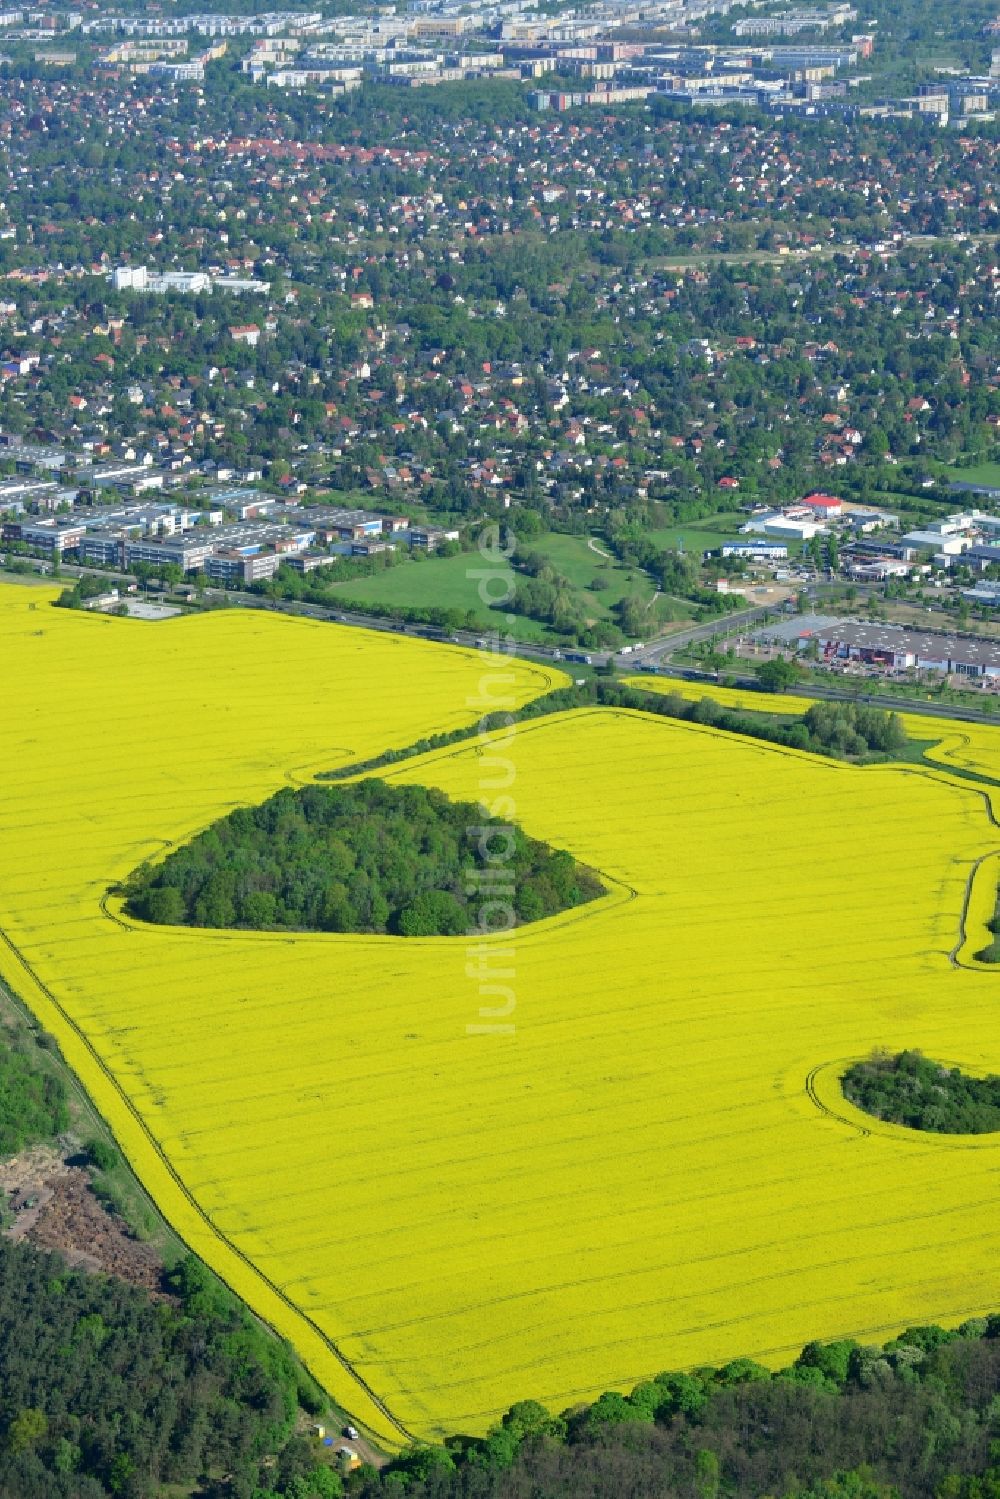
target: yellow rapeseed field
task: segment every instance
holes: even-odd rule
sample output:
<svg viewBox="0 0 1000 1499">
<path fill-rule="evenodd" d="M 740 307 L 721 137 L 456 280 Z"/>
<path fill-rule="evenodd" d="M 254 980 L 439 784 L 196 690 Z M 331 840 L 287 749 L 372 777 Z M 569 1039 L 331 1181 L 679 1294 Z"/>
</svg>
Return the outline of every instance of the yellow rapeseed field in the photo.
<svg viewBox="0 0 1000 1499">
<path fill-rule="evenodd" d="M 1000 779 L 1000 728 L 954 721 L 904 711 L 901 705 L 898 715 L 908 736 L 927 745 L 924 751 L 927 758 L 938 763 L 992 779 Z M 626 686 L 663 695 L 673 694 L 694 702 L 708 696 L 723 708 L 772 714 L 803 714 L 819 700 L 813 697 L 786 693 L 774 694 L 752 689 L 732 688 L 715 683 L 648 675 L 638 675 L 622 679 Z"/>
<path fill-rule="evenodd" d="M 708 696 L 725 708 L 737 710 L 785 714 L 800 714 L 806 712 L 817 700 L 812 697 L 782 693 L 774 694 L 752 689 L 726 687 L 720 684 L 646 674 L 624 678 L 624 685 L 664 695 L 673 694 L 693 702 Z"/>
<path fill-rule="evenodd" d="M 516 1398 L 537 1397 L 557 1408 L 667 1368 L 752 1356 L 779 1364 L 812 1337 L 878 1337 L 916 1321 L 953 1321 L 1000 1305 L 993 1217 L 1000 1142 L 923 1137 L 873 1124 L 841 1101 L 837 1068 L 875 1046 L 914 1046 L 975 1071 L 1000 1070 L 997 976 L 972 962 L 991 903 L 999 835 L 983 791 L 941 768 L 854 768 L 638 713 L 587 709 L 524 725 L 503 752 L 472 742 L 381 772 L 466 797 L 506 797 L 522 826 L 606 873 L 607 899 L 470 950 L 467 940 L 249 934 L 132 928 L 100 905 L 107 886 L 160 846 L 315 769 L 469 719 L 486 662 L 471 653 L 238 611 L 153 626 L 49 610 L 34 592 L 0 589 L 0 642 L 9 685 L 2 726 L 0 968 L 57 1037 L 177 1230 L 294 1343 L 329 1389 L 386 1440 L 482 1428 Z M 512 687 L 522 701 L 545 687 L 544 672 L 519 664 Z"/>
</svg>

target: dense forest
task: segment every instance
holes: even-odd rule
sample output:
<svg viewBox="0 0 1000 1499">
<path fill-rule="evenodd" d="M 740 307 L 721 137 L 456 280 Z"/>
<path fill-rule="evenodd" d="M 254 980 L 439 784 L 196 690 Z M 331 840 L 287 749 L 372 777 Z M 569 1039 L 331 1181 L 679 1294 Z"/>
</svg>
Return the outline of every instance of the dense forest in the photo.
<svg viewBox="0 0 1000 1499">
<path fill-rule="evenodd" d="M 0 1499 L 145 1499 L 171 1484 L 171 1494 L 197 1494 L 208 1499 L 329 1499 L 343 1492 L 340 1477 L 321 1460 L 319 1451 L 295 1432 L 306 1412 L 326 1409 L 326 1400 L 286 1347 L 265 1331 L 194 1256 L 186 1256 L 165 1277 L 163 1296 L 154 1300 L 147 1292 L 105 1275 L 72 1271 L 61 1257 L 0 1236 Z M 12 1032 L 0 1044 L 0 1159 L 33 1143 L 52 1140 L 70 1126 L 65 1083 Z M 115 1165 L 118 1154 L 105 1141 L 93 1140 L 84 1148 L 91 1165 L 105 1172 Z"/>
<path fill-rule="evenodd" d="M 327 1499 L 343 1492 L 339 1475 L 320 1463 L 308 1441 L 294 1434 L 301 1403 L 320 1409 L 323 1400 L 283 1345 L 264 1332 L 192 1256 L 181 1263 L 169 1279 L 176 1300 L 155 1302 L 144 1292 L 110 1278 L 70 1271 L 62 1258 L 0 1239 L 0 1494 L 15 1499 L 138 1499 L 161 1492 L 163 1483 L 182 1485 L 171 1493 L 198 1493 L 206 1499 Z"/>
<path fill-rule="evenodd" d="M 540 919 L 598 897 L 605 892 L 596 874 L 578 865 L 567 852 L 555 851 L 471 803 L 453 802 L 440 792 L 417 786 L 398 786 L 374 779 L 334 788 L 318 787 L 282 791 L 256 808 L 238 809 L 154 867 L 142 866 L 125 886 L 127 912 L 152 922 L 203 926 L 388 933 L 406 936 L 459 935 L 473 929 L 500 930 L 496 907 L 504 904 L 505 925 Z M 502 879 L 481 879 L 485 871 Z"/>
<path fill-rule="evenodd" d="M 0 1040 L 0 1158 L 7 1158 L 35 1141 L 51 1138 L 63 1132 L 68 1126 L 65 1086 L 55 1074 L 38 1068 L 15 1038 Z"/>
<path fill-rule="evenodd" d="M 365 1499 L 653 1499 L 993 1499 L 1000 1490 L 1000 1316 L 969 1320 L 957 1331 L 915 1327 L 880 1347 L 849 1340 L 809 1344 L 792 1366 L 775 1373 L 744 1357 L 717 1368 L 660 1373 L 626 1395 L 614 1392 L 555 1416 L 532 1400 L 517 1402 L 482 1440 L 456 1435 L 442 1447 L 411 1447 L 378 1473 L 366 1466 L 345 1480 L 322 1463 L 310 1439 L 294 1434 L 297 1409 L 316 1407 L 317 1394 L 282 1347 L 257 1328 L 194 1258 L 184 1261 L 171 1278 L 177 1304 L 159 1303 L 119 1282 L 69 1271 L 59 1258 L 0 1241 L 0 1492 L 11 1499 L 139 1499 L 168 1492 L 208 1499 L 329 1499 L 344 1492 Z"/>
<path fill-rule="evenodd" d="M 894 1056 L 879 1052 L 854 1065 L 844 1075 L 842 1086 L 846 1098 L 874 1117 L 920 1130 L 950 1134 L 976 1134 L 1000 1131 L 1000 1077 L 991 1075 L 984 1078 L 966 1076 L 957 1068 L 945 1067 L 926 1058 L 918 1050 L 909 1050 Z"/>
<path fill-rule="evenodd" d="M 1000 1316 L 971 1320 L 954 1332 L 931 1326 L 910 1329 L 883 1347 L 861 1345 L 851 1340 L 808 1345 L 792 1366 L 776 1374 L 743 1357 L 720 1368 L 661 1374 L 637 1386 L 631 1394 L 605 1393 L 594 1403 L 554 1417 L 532 1400 L 516 1404 L 483 1440 L 454 1439 L 447 1447 L 418 1449 L 403 1455 L 378 1477 L 370 1475 L 358 1484 L 359 1499 L 406 1493 L 413 1499 L 642 1499 L 995 1499 L 1000 1491 L 1000 1408 Z"/>
</svg>

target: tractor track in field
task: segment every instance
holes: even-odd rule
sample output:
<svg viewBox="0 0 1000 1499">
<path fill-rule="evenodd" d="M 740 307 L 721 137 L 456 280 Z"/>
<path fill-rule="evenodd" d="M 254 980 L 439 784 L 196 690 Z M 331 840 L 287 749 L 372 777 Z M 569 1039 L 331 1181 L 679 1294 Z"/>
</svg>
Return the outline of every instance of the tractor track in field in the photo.
<svg viewBox="0 0 1000 1499">
<path fill-rule="evenodd" d="M 816 1076 L 827 1067 L 830 1063 L 820 1063 L 813 1067 L 808 1074 L 805 1081 L 805 1088 L 808 1096 L 817 1109 L 826 1116 L 857 1131 L 863 1139 L 871 1136 L 872 1130 L 839 1113 L 824 1102 L 819 1096 L 815 1087 Z"/>
<path fill-rule="evenodd" d="M 78 1039 L 124 1106 L 186 1203 L 213 1237 L 227 1248 L 253 1277 L 262 1284 L 295 1316 L 308 1326 L 398 1435 L 408 1442 L 416 1442 L 416 1437 L 394 1414 L 337 1346 L 309 1315 L 294 1304 L 276 1283 L 270 1280 L 215 1224 L 189 1191 L 136 1107 L 119 1085 L 117 1080 L 86 1034 L 39 975 L 4 928 L 0 927 L 0 941 Z M 242 1301 L 246 1299 L 230 1284 L 229 1289 Z M 227 1278 L 214 1266 L 210 1267 L 224 1282 Z M 111 1121 L 105 1121 L 114 1134 Z"/>
</svg>

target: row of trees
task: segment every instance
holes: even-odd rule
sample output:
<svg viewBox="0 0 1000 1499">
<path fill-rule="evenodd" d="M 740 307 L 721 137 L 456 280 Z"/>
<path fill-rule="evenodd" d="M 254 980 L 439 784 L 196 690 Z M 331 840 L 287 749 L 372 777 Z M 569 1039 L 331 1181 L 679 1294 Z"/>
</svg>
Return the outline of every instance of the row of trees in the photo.
<svg viewBox="0 0 1000 1499">
<path fill-rule="evenodd" d="M 626 1395 L 610 1391 L 595 1402 L 554 1415 L 533 1400 L 517 1403 L 482 1441 L 458 1437 L 443 1447 L 414 1449 L 378 1475 L 368 1473 L 357 1484 L 358 1499 L 406 1495 L 416 1499 L 702 1499 L 991 1499 L 1000 1491 L 1000 1468 L 997 1464 L 997 1396 L 1000 1391 L 1000 1316 L 970 1320 L 954 1332 L 935 1326 L 913 1327 L 882 1347 L 850 1340 L 808 1344 L 794 1364 L 776 1373 L 745 1357 L 720 1367 L 657 1374 Z"/>
<path fill-rule="evenodd" d="M 633 707 L 811 753 L 865 763 L 896 758 L 906 750 L 907 741 L 899 715 L 849 703 L 818 704 L 795 718 L 774 717 L 766 710 L 772 706 L 762 699 L 763 712 L 743 712 L 725 708 L 708 696 L 690 700 L 676 693 L 648 694 L 613 683 L 599 683 L 595 690 L 599 701 L 618 706 Z M 780 697 L 773 702 L 773 713 L 781 715 Z"/>
<path fill-rule="evenodd" d="M 897 714 L 848 703 L 830 705 L 836 710 L 832 720 L 814 719 L 810 729 L 807 715 L 784 714 L 779 696 L 770 701 L 763 693 L 793 684 L 783 673 L 772 689 L 761 689 L 761 711 L 735 711 L 724 708 L 709 696 L 690 700 L 676 693 L 649 692 L 617 681 L 612 676 L 602 676 L 538 697 L 510 716 L 516 723 L 593 705 L 623 708 L 703 724 L 720 730 L 823 755 L 867 762 L 884 760 L 905 754 L 909 745 Z M 333 782 L 359 771 L 371 772 L 433 750 L 489 734 L 494 728 L 503 729 L 488 717 L 474 725 L 431 736 L 401 750 L 389 750 L 364 763 L 323 773 L 321 778 Z M 780 660 L 766 665 L 784 668 L 791 664 Z"/>
</svg>

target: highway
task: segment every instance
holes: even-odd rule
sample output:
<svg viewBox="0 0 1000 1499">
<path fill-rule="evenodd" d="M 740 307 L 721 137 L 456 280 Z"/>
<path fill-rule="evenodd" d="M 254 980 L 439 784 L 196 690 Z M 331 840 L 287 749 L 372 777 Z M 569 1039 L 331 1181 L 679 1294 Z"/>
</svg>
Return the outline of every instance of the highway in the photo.
<svg viewBox="0 0 1000 1499">
<path fill-rule="evenodd" d="M 664 660 L 680 649 L 699 641 L 758 622 L 775 609 L 772 605 L 749 608 L 655 640 L 625 653 L 620 652 L 570 650 L 568 655 L 558 648 L 518 639 L 516 624 L 509 627 L 511 653 L 529 658 L 565 664 L 568 670 L 573 664 L 571 657 L 586 654 L 592 665 L 603 666 L 612 658 L 624 669 L 663 664 Z M 474 647 L 490 635 L 485 631 L 448 630 L 294 600 L 276 600 L 257 595 L 206 589 L 206 597 L 225 598 L 246 607 L 270 610 L 332 622 L 433 639 L 442 642 Z"/>
<path fill-rule="evenodd" d="M 679 651 L 693 644 L 713 637 L 747 628 L 759 623 L 767 616 L 775 613 L 775 604 L 752 607 L 722 616 L 716 617 L 705 623 L 655 639 L 649 643 L 636 648 L 628 657 L 617 653 L 616 659 L 623 663 L 631 662 L 637 665 L 660 665 Z"/>
</svg>

